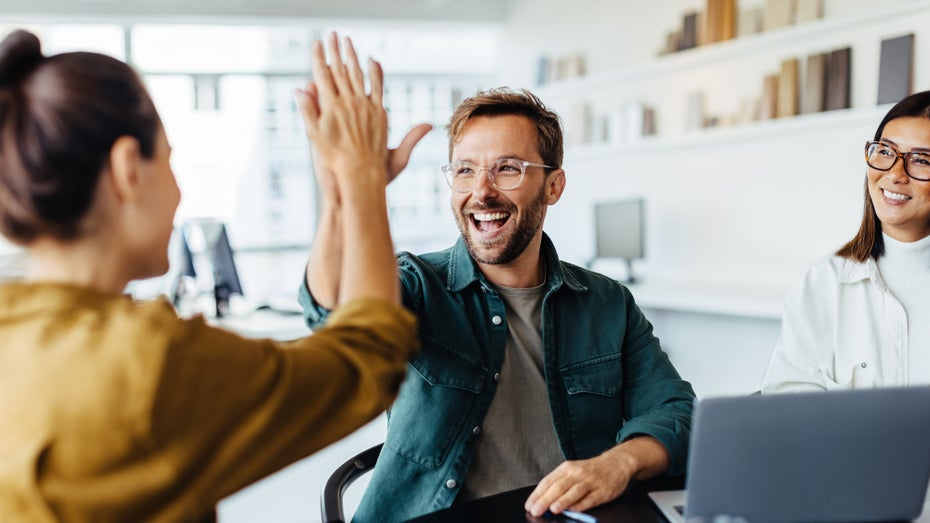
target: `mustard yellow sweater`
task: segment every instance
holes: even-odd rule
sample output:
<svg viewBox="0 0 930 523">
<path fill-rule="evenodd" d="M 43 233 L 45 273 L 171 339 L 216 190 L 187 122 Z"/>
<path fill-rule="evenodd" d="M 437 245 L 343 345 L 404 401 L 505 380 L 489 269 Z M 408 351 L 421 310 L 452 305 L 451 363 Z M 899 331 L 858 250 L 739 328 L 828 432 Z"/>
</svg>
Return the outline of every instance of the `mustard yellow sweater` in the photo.
<svg viewBox="0 0 930 523">
<path fill-rule="evenodd" d="M 63 285 L 14 283 L 0 286 L 0 522 L 174 522 L 211 520 L 218 500 L 352 432 L 390 405 L 404 377 L 405 362 L 417 348 L 415 317 L 401 308 L 376 299 L 355 300 L 338 309 L 326 326 L 305 339 L 286 343 L 249 339 L 206 325 L 202 318 L 180 320 L 166 301 L 136 302 L 131 299 Z"/>
</svg>

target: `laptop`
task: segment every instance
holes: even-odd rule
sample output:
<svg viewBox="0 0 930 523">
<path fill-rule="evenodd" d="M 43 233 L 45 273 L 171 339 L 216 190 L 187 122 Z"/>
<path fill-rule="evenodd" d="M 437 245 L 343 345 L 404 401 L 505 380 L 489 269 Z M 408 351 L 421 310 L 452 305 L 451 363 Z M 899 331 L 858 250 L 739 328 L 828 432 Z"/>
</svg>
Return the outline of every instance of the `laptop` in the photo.
<svg viewBox="0 0 930 523">
<path fill-rule="evenodd" d="M 726 520 L 732 522 L 763 523 L 911 521 L 922 514 L 930 475 L 930 387 L 912 387 L 712 398 L 699 401 L 696 406 L 685 491 L 650 492 L 651 500 L 672 523 Z"/>
</svg>

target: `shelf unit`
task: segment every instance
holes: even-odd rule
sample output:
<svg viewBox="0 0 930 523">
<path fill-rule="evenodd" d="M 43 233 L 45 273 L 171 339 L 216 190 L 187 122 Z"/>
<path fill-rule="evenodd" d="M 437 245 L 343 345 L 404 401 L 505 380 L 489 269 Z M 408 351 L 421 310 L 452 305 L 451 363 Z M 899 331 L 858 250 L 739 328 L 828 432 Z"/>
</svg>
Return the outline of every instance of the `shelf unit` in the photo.
<svg viewBox="0 0 930 523">
<path fill-rule="evenodd" d="M 910 32 L 915 33 L 915 64 L 930 53 L 930 31 L 922 29 L 930 19 L 930 0 L 919 1 L 850 15 L 836 14 L 812 21 L 765 32 L 752 34 L 667 55 L 621 69 L 549 83 L 537 88 L 538 94 L 566 118 L 567 140 L 577 146 L 579 130 L 572 127 L 573 114 L 578 112 L 580 105 L 588 105 L 593 121 L 586 133 L 597 135 L 603 124 L 630 103 L 642 103 L 656 109 L 657 136 L 644 138 L 644 142 L 671 140 L 670 145 L 677 145 L 681 136 L 708 132 L 714 140 L 717 128 L 690 130 L 685 128 L 686 100 L 689 93 L 704 92 L 705 106 L 710 114 L 728 114 L 738 112 L 738 103 L 761 97 L 764 74 L 777 73 L 781 60 L 793 57 L 800 58 L 803 87 L 804 63 L 807 55 L 852 46 L 851 103 L 854 110 L 867 110 L 875 107 L 880 40 Z M 914 65 L 914 90 L 930 87 L 930 72 Z M 814 114 L 841 125 L 848 117 L 842 110 Z M 755 126 L 769 127 L 771 120 L 739 125 L 740 132 Z M 601 140 L 585 140 L 581 151 L 588 152 L 587 145 Z M 811 122 L 810 114 L 796 117 Z"/>
<path fill-rule="evenodd" d="M 593 238 L 583 232 L 593 230 L 593 206 L 596 202 L 641 196 L 646 202 L 646 258 L 637 263 L 642 282 L 633 292 L 650 308 L 777 320 L 781 297 L 816 259 L 833 251 L 854 234 L 862 212 L 862 146 L 891 105 L 876 105 L 881 40 L 909 33 L 915 33 L 913 90 L 930 89 L 930 70 L 920 67 L 930 52 L 930 0 L 922 0 L 860 14 L 834 14 L 818 20 L 662 56 L 637 65 L 544 85 L 535 91 L 570 124 L 572 110 L 579 104 L 588 104 L 596 120 L 621 110 L 628 103 L 643 103 L 656 111 L 657 134 L 623 142 L 600 141 L 566 145 L 564 165 L 569 183 L 561 202 L 550 209 L 546 228 L 566 260 L 582 263 L 593 255 Z M 742 98 L 761 96 L 763 75 L 777 72 L 781 61 L 795 56 L 801 60 L 802 79 L 807 55 L 851 47 L 851 108 L 735 125 L 689 130 L 684 126 L 688 93 L 704 91 L 708 113 L 731 111 Z"/>
<path fill-rule="evenodd" d="M 930 1 L 921 0 L 908 4 L 889 7 L 863 14 L 844 15 L 838 14 L 799 24 L 747 35 L 674 53 L 659 56 L 652 60 L 616 71 L 564 80 L 547 84 L 541 89 L 549 98 L 569 94 L 575 91 L 619 84 L 646 78 L 677 74 L 723 61 L 774 49 L 783 49 L 794 45 L 801 41 L 818 39 L 825 34 L 835 34 L 907 18 L 930 10 Z"/>
</svg>

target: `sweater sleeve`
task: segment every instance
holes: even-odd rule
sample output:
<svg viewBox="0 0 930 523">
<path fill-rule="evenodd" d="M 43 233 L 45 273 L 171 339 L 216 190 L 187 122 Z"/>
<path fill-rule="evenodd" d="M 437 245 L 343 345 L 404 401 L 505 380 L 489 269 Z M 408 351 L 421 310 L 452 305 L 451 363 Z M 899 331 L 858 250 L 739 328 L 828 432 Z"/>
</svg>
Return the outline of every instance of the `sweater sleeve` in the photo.
<svg viewBox="0 0 930 523">
<path fill-rule="evenodd" d="M 225 496 L 349 434 L 390 406 L 405 375 L 405 363 L 417 350 L 415 317 L 400 307 L 374 299 L 358 299 L 337 308 L 312 336 L 288 343 L 248 339 L 207 325 L 200 319 L 179 322 L 167 352 L 151 415 L 153 443 L 177 476 L 177 484 L 188 491 L 195 509 L 209 508 Z"/>
</svg>

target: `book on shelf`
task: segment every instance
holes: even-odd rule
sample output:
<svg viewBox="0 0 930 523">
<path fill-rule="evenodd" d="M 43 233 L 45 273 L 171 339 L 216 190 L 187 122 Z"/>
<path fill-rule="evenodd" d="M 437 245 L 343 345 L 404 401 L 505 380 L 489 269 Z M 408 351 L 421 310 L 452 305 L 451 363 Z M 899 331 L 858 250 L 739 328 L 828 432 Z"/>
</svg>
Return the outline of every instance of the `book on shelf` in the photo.
<svg viewBox="0 0 930 523">
<path fill-rule="evenodd" d="M 665 46 L 659 51 L 659 55 L 665 55 L 679 51 L 681 46 L 682 31 L 680 29 L 672 31 L 666 34 Z"/>
<path fill-rule="evenodd" d="M 705 46 L 708 42 L 707 36 L 707 24 L 706 13 L 703 11 L 697 11 L 696 23 L 696 43 L 695 47 Z"/>
<path fill-rule="evenodd" d="M 551 59 L 547 56 L 544 55 L 539 57 L 537 64 L 537 80 L 536 85 L 541 86 L 546 84 L 550 82 L 549 74 L 550 70 L 550 61 Z"/>
<path fill-rule="evenodd" d="M 577 53 L 566 57 L 567 66 L 566 67 L 566 73 L 568 78 L 583 77 L 586 73 L 586 63 L 584 55 L 580 53 Z"/>
<path fill-rule="evenodd" d="M 657 130 L 655 112 L 654 108 L 646 105 L 643 110 L 643 117 L 642 132 L 643 136 L 651 136 L 656 134 Z"/>
<path fill-rule="evenodd" d="M 791 58 L 782 61 L 780 69 L 776 108 L 776 117 L 780 118 L 797 115 L 799 103 L 799 62 L 797 58 Z"/>
<path fill-rule="evenodd" d="M 703 128 L 705 123 L 705 106 L 704 93 L 699 91 L 688 93 L 686 103 L 686 116 L 685 129 L 689 131 L 697 130 Z"/>
<path fill-rule="evenodd" d="M 826 95 L 825 110 L 847 109 L 851 107 L 850 93 L 851 65 L 851 48 L 847 47 L 831 51 L 827 62 Z"/>
<path fill-rule="evenodd" d="M 796 0 L 796 23 L 803 23 L 815 20 L 823 17 L 823 0 Z"/>
<path fill-rule="evenodd" d="M 697 29 L 698 25 L 697 21 L 698 17 L 698 13 L 695 11 L 685 14 L 682 23 L 682 35 L 679 44 L 679 50 L 686 50 L 697 46 Z"/>
<path fill-rule="evenodd" d="M 764 30 L 767 31 L 791 25 L 794 19 L 795 5 L 795 0 L 766 0 L 765 5 L 765 10 L 763 18 Z"/>
<path fill-rule="evenodd" d="M 591 143 L 594 134 L 592 112 L 590 104 L 586 102 L 580 102 L 575 104 L 571 107 L 566 120 L 565 129 L 566 141 L 567 145 L 577 145 Z"/>
<path fill-rule="evenodd" d="M 913 54 L 914 50 L 914 34 L 912 33 L 892 38 L 884 39 L 881 43 L 877 104 L 896 103 L 912 93 Z"/>
<path fill-rule="evenodd" d="M 705 39 L 707 43 L 713 43 L 733 39 L 736 35 L 737 11 L 736 0 L 707 0 L 706 4 L 705 19 L 706 24 Z"/>
<path fill-rule="evenodd" d="M 758 120 L 769 120 L 775 118 L 777 111 L 778 93 L 780 78 L 780 74 L 770 74 L 765 76 L 763 83 L 763 91 L 759 106 Z"/>
<path fill-rule="evenodd" d="M 804 87 L 801 97 L 801 104 L 800 113 L 805 114 L 819 112 L 825 110 L 826 86 L 826 70 L 828 55 L 825 53 L 816 53 L 807 57 Z"/>
<path fill-rule="evenodd" d="M 763 8 L 759 6 L 751 6 L 739 9 L 737 32 L 737 36 L 741 37 L 761 32 L 763 29 Z"/>
</svg>

